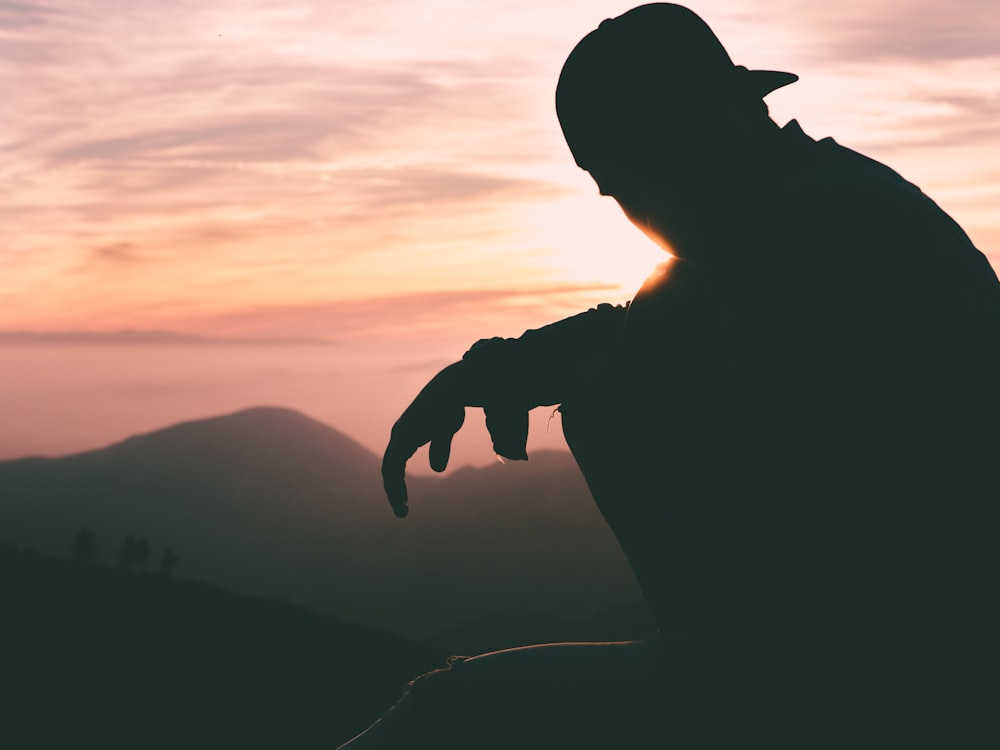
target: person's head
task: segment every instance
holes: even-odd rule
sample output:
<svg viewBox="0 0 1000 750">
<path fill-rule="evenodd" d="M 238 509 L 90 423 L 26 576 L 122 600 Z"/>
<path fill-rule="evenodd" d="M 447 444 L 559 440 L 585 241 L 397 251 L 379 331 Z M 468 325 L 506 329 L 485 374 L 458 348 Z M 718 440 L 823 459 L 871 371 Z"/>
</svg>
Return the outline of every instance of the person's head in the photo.
<svg viewBox="0 0 1000 750">
<path fill-rule="evenodd" d="M 687 8 L 669 2 L 639 6 L 616 18 L 606 20 L 576 45 L 563 67 L 556 92 L 556 109 L 565 137 L 578 165 L 592 174 L 602 193 L 615 197 L 631 220 L 652 235 L 663 235 L 651 227 L 645 204 L 655 199 L 659 211 L 690 210 L 691 201 L 716 188 L 730 167 L 736 167 L 742 153 L 752 149 L 755 137 L 775 129 L 762 100 L 766 94 L 797 79 L 793 74 L 770 71 L 753 71 L 734 64 L 719 40 L 703 20 Z"/>
</svg>

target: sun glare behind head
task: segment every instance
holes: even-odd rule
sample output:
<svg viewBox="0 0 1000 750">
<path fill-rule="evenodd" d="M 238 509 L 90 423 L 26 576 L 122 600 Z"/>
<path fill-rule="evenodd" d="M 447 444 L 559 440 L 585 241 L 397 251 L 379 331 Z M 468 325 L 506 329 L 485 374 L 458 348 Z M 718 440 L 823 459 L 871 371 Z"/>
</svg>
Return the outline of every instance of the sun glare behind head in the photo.
<svg viewBox="0 0 1000 750">
<path fill-rule="evenodd" d="M 587 195 L 569 198 L 539 206 L 530 218 L 532 239 L 547 252 L 545 267 L 558 278 L 570 283 L 590 283 L 619 287 L 622 298 L 630 298 L 657 265 L 667 260 L 667 254 L 627 220 L 618 205 L 611 199 Z"/>
</svg>

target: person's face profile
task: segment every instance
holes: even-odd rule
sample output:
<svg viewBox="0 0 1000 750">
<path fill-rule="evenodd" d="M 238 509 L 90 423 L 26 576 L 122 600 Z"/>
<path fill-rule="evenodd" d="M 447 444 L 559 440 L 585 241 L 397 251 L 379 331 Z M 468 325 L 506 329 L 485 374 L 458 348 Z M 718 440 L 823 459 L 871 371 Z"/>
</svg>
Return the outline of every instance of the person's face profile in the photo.
<svg viewBox="0 0 1000 750">
<path fill-rule="evenodd" d="M 613 198 L 618 204 L 629 221 L 660 246 L 670 250 L 670 245 L 657 218 L 662 212 L 662 193 L 640 173 L 628 169 L 627 165 L 612 159 L 592 160 L 584 168 L 594 181 L 601 196 Z"/>
</svg>

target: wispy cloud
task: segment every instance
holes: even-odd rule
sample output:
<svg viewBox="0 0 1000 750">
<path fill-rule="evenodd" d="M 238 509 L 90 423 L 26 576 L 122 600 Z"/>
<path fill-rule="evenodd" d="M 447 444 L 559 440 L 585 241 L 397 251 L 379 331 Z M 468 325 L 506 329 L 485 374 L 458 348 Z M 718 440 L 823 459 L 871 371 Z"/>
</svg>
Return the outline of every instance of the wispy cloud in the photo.
<svg viewBox="0 0 1000 750">
<path fill-rule="evenodd" d="M 391 373 L 432 373 L 441 370 L 455 360 L 453 359 L 437 358 L 428 360 L 385 368 L 385 371 Z"/>
<path fill-rule="evenodd" d="M 0 331 L 0 346 L 67 346 L 168 346 L 231 347 L 322 346 L 327 347 L 337 342 L 330 339 L 291 337 L 234 337 L 198 335 L 168 331 L 142 330 L 123 330 L 110 332 L 68 331 L 41 332 L 29 331 Z"/>
<path fill-rule="evenodd" d="M 7 254 L 5 299 L 17 325 L 65 326 L 67 311 L 108 327 L 120 325 L 132 307 L 191 303 L 197 315 L 258 298 L 263 305 L 365 296 L 388 282 L 393 292 L 425 288 L 505 286 L 505 279 L 543 280 L 538 254 L 499 252 L 539 226 L 522 221 L 525 207 L 543 206 L 589 189 L 584 176 L 576 180 L 552 114 L 552 89 L 559 65 L 573 43 L 602 18 L 625 10 L 630 3 L 587 2 L 543 4 L 509 0 L 486 13 L 470 7 L 458 15 L 446 0 L 384 0 L 352 6 L 306 3 L 278 7 L 263 0 L 136 2 L 110 10 L 97 0 L 3 3 L 0 51 L 7 116 L 0 138 L 0 178 L 8 191 L 0 205 L 0 238 Z M 1000 37 L 990 3 L 961 0 L 947 5 L 926 0 L 831 3 L 773 0 L 748 5 L 718 0 L 702 9 L 741 62 L 787 67 L 804 74 L 791 96 L 806 107 L 793 113 L 852 144 L 901 160 L 901 171 L 922 181 L 918 148 L 977 145 L 995 152 L 997 101 L 986 69 Z M 476 271 L 465 258 L 474 246 L 487 250 L 489 271 Z M 553 231 L 549 250 L 569 258 L 564 237 Z M 936 77 L 914 72 L 909 63 L 937 66 Z"/>
<path fill-rule="evenodd" d="M 153 310 L 177 312 L 183 305 L 206 320 L 232 310 L 303 305 L 371 296 L 372 289 L 417 294 L 424 288 L 505 289 L 513 278 L 535 287 L 553 278 L 537 261 L 547 254 L 573 258 L 581 236 L 553 230 L 537 254 L 503 251 L 526 246 L 525 235 L 541 226 L 523 221 L 526 207 L 547 206 L 588 189 L 585 176 L 575 181 L 551 111 L 553 81 L 567 49 L 602 17 L 626 10 L 628 3 L 535 4 L 511 0 L 485 14 L 472 9 L 457 15 L 445 0 L 275 6 L 262 0 L 135 2 L 111 11 L 97 0 L 3 3 L 0 54 L 8 116 L 0 136 L 0 179 L 8 191 L 0 205 L 6 288 L 0 290 L 14 325 L 54 328 L 82 318 L 90 326 L 118 327 L 138 315 L 141 326 L 173 325 Z M 997 150 L 998 19 L 989 2 L 910 0 L 833 3 L 775 0 L 748 5 L 718 0 L 702 9 L 740 62 L 791 68 L 803 74 L 803 81 L 776 96 L 775 111 L 801 117 L 815 136 L 831 135 L 885 159 L 934 195 L 958 195 L 957 214 L 981 237 L 996 235 L 990 219 L 975 207 L 998 163 L 987 155 Z M 956 190 L 962 179 L 979 180 L 980 197 Z M 478 267 L 468 260 L 471 248 L 484 248 Z"/>
<path fill-rule="evenodd" d="M 553 116 L 553 88 L 566 53 L 602 19 L 625 11 L 639 0 L 505 0 L 479 5 L 445 0 L 274 3 L 270 0 L 138 0 L 110 5 L 104 0 L 0 0 L 0 265 L 0 304 L 8 333 L 0 335 L 8 383 L 0 402 L 25 425 L 41 425 L 37 411 L 54 402 L 47 383 L 92 368 L 91 381 L 113 383 L 100 400 L 67 391 L 46 428 L 54 435 L 72 431 L 64 418 L 74 404 L 95 424 L 114 409 L 116 386 L 131 395 L 120 413 L 136 419 L 144 399 L 161 411 L 141 417 L 149 429 L 169 418 L 280 397 L 294 380 L 302 408 L 327 397 L 337 426 L 363 425 L 377 443 L 393 416 L 380 380 L 364 398 L 369 379 L 399 381 L 398 403 L 430 371 L 482 335 L 512 335 L 602 301 L 621 302 L 626 264 L 640 274 L 647 260 L 628 261 L 629 243 L 644 242 L 573 164 Z M 799 72 L 801 81 L 768 97 L 778 121 L 796 117 L 816 138 L 830 135 L 895 167 L 951 212 L 1000 267 L 1000 132 L 993 125 L 1000 114 L 1000 19 L 993 0 L 702 0 L 697 7 L 741 64 Z M 307 371 L 332 369 L 323 346 L 336 338 L 336 368 L 366 368 L 345 400 L 320 383 L 272 372 L 267 390 L 228 387 L 271 356 L 253 345 L 323 342 L 285 355 L 324 360 Z M 216 369 L 198 400 L 165 397 L 192 367 L 175 354 L 189 344 Z M 38 375 L 47 347 L 33 348 L 30 366 L 19 363 L 28 340 L 64 348 L 73 366 Z M 143 345 L 158 351 L 142 376 L 127 380 Z M 106 357 L 94 363 L 76 343 L 100 345 Z"/>
<path fill-rule="evenodd" d="M 477 330 L 490 334 L 515 335 L 524 327 L 542 325 L 553 307 L 572 311 L 584 309 L 620 291 L 616 285 L 593 283 L 578 285 L 560 285 L 519 289 L 469 289 L 406 293 L 318 303 L 249 307 L 199 319 L 196 326 L 223 332 L 231 330 L 257 332 L 261 335 L 285 335 L 294 331 L 305 331 L 317 336 L 330 336 L 343 341 L 376 340 L 396 341 L 409 339 L 417 341 L 446 331 L 451 335 L 478 338 Z"/>
<path fill-rule="evenodd" d="M 11 0 L 3 0 L 0 4 L 0 25 L 6 28 L 24 28 L 45 26 L 57 21 L 62 14 L 56 9 L 44 4 L 25 2 L 18 2 Z"/>
<path fill-rule="evenodd" d="M 410 6 L 383 1 L 363 10 L 306 5 L 277 9 L 264 2 L 132 4 L 114 11 L 89 0 L 65 3 L 5 4 L 0 61 L 6 71 L 4 93 L 14 112 L 0 138 L 4 156 L 0 177 L 7 187 L 0 234 L 10 261 L 6 271 L 15 323 L 52 328 L 88 316 L 90 325 L 118 326 L 129 308 L 193 300 L 195 310 L 218 309 L 229 297 L 243 304 L 270 280 L 309 298 L 357 296 L 392 273 L 413 279 L 450 271 L 447 247 L 487 242 L 516 230 L 503 211 L 559 196 L 566 188 L 522 166 L 541 154 L 534 117 L 512 83 L 532 79 L 532 61 L 510 49 L 455 55 L 455 46 L 411 45 Z M 379 261 L 368 268 L 359 260 L 373 254 Z M 39 283 L 59 293 L 42 298 Z M 272 284 L 268 300 L 281 292 Z"/>
<path fill-rule="evenodd" d="M 854 23 L 845 23 L 828 47 L 831 56 L 871 59 L 907 58 L 922 62 L 939 62 L 969 58 L 1000 57 L 1000 19 L 992 0 L 952 0 L 945 2 L 930 0 L 895 0 L 891 2 L 868 4 L 868 12 Z"/>
<path fill-rule="evenodd" d="M 132 264 L 141 259 L 138 253 L 138 246 L 133 243 L 127 242 L 113 243 L 98 245 L 91 248 L 90 256 L 98 261 L 104 261 L 116 264 Z"/>
<path fill-rule="evenodd" d="M 847 62 L 901 60 L 931 63 L 1000 55 L 999 20 L 993 0 L 953 0 L 949 2 L 934 0 L 882 0 L 821 3 L 804 0 L 759 0 L 751 5 L 722 1 L 705 8 L 707 18 L 716 13 L 728 33 L 723 40 L 742 49 L 738 36 L 741 32 L 757 44 L 745 46 L 750 56 L 766 57 L 776 48 L 785 56 L 837 65 Z"/>
</svg>

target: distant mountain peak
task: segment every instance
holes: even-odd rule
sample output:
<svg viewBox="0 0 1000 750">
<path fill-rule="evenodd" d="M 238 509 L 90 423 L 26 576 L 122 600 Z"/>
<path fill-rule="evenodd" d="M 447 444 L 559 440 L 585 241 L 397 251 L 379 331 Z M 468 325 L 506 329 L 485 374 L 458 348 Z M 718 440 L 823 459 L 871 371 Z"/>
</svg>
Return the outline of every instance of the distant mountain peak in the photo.
<svg viewBox="0 0 1000 750">
<path fill-rule="evenodd" d="M 372 451 L 346 434 L 295 409 L 279 406 L 262 405 L 250 407 L 229 413 L 185 420 L 152 430 L 135 434 L 105 446 L 60 457 L 29 457 L 0 461 L 0 466 L 22 463 L 57 463 L 64 460 L 105 461 L 117 457 L 129 456 L 132 461 L 159 463 L 174 460 L 221 458 L 227 455 L 229 460 L 240 458 L 252 465 L 270 464 L 281 456 L 329 464 L 376 475 L 379 459 Z"/>
<path fill-rule="evenodd" d="M 282 420 L 292 422 L 303 422 L 322 426 L 331 429 L 335 429 L 312 418 L 300 411 L 288 407 L 265 405 L 246 407 L 238 411 L 194 421 L 221 420 Z"/>
<path fill-rule="evenodd" d="M 231 413 L 183 421 L 155 431 L 134 436 L 109 448 L 131 444 L 181 439 L 195 444 L 201 441 L 236 443 L 257 442 L 262 438 L 278 442 L 285 446 L 300 449 L 335 450 L 342 455 L 345 451 L 361 462 L 374 462 L 377 458 L 374 453 L 344 433 L 292 408 L 276 406 L 254 406 Z"/>
<path fill-rule="evenodd" d="M 145 437 L 176 429 L 192 429 L 222 425 L 255 423 L 275 425 L 307 425 L 340 434 L 338 430 L 315 419 L 298 410 L 289 407 L 266 405 L 258 405 L 245 408 L 232 412 L 188 419 L 145 433 L 141 433 L 133 437 Z"/>
</svg>

